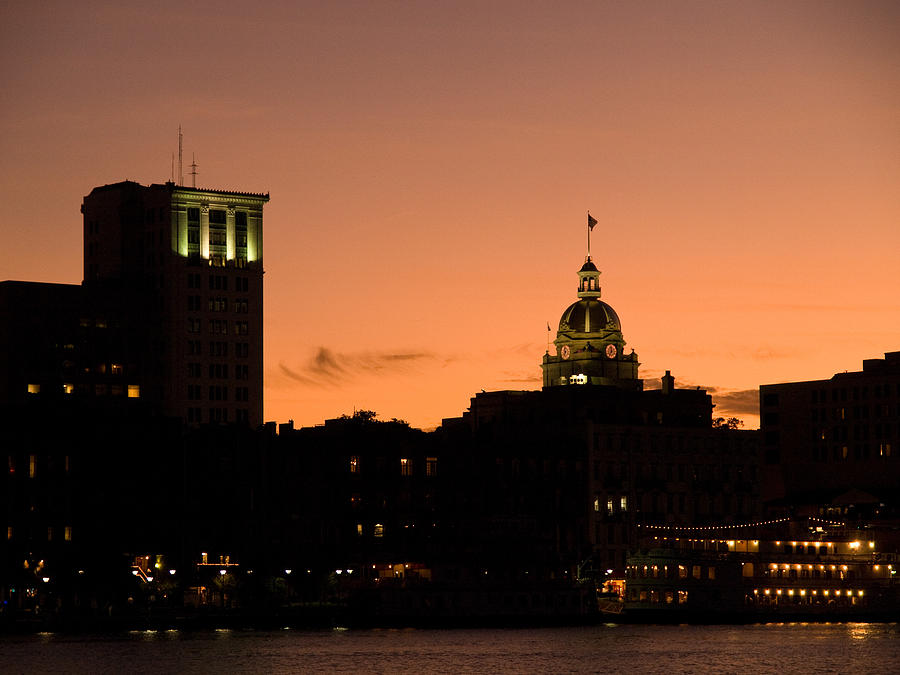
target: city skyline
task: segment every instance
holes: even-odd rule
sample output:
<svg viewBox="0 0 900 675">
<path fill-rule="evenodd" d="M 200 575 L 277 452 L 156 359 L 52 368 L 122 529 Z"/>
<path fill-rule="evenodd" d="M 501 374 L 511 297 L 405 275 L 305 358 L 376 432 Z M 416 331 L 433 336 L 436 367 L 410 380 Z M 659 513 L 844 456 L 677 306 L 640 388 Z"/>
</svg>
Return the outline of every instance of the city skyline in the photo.
<svg viewBox="0 0 900 675">
<path fill-rule="evenodd" d="M 5 8 L 0 70 L 8 97 L 1 108 L 0 191 L 8 205 L 1 279 L 77 283 L 82 279 L 82 221 L 77 207 L 94 186 L 130 179 L 146 184 L 170 179 L 179 123 L 185 130 L 185 170 L 196 155 L 199 187 L 272 193 L 265 224 L 265 419 L 311 424 L 364 407 L 427 429 L 461 413 L 480 389 L 539 389 L 547 330 L 575 298 L 588 209 L 597 220 L 592 247 L 605 301 L 618 312 L 627 346 L 638 351 L 648 386 L 670 369 L 678 386 L 709 387 L 720 415 L 740 417 L 755 428 L 756 387 L 767 383 L 824 378 L 896 349 L 900 333 L 894 255 L 900 243 L 900 140 L 897 33 L 900 9 L 890 3 L 756 3 L 746 6 L 570 3 L 551 9 L 505 3 L 421 7 L 402 3 L 284 7 L 267 2 L 250 18 L 237 3 L 185 7 L 165 2 L 147 11 L 103 3 Z"/>
</svg>

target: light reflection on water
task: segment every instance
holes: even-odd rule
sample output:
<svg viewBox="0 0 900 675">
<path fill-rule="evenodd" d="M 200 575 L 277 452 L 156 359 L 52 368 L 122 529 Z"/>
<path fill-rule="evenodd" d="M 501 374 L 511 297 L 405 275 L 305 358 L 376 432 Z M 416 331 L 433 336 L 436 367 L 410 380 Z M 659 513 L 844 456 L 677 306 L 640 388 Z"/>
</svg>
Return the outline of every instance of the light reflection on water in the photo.
<svg viewBox="0 0 900 675">
<path fill-rule="evenodd" d="M 117 635 L 74 636 L 55 633 L 0 637 L 0 672 L 42 673 L 47 672 L 169 672 L 192 673 L 221 672 L 318 672 L 431 673 L 532 672 L 723 673 L 740 672 L 895 673 L 900 662 L 900 627 L 896 624 L 835 623 L 825 624 L 791 622 L 738 626 L 655 626 L 607 624 L 595 626 L 541 629 L 456 629 L 438 630 L 394 629 L 307 631 L 301 629 L 269 631 L 219 629 L 211 631 L 134 631 Z"/>
</svg>

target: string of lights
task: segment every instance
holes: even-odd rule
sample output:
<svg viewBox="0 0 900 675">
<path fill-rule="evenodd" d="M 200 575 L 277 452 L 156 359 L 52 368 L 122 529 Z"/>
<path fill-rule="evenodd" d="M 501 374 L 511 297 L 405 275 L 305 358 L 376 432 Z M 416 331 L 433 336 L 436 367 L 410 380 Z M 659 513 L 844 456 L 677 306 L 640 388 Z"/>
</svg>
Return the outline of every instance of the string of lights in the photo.
<svg viewBox="0 0 900 675">
<path fill-rule="evenodd" d="M 706 531 L 745 529 L 788 522 L 796 519 L 789 517 L 739 524 L 726 524 L 702 526 L 685 526 L 670 524 L 637 524 L 637 527 L 652 530 Z M 814 517 L 806 517 L 806 521 L 832 526 L 843 526 L 845 523 Z"/>
</svg>

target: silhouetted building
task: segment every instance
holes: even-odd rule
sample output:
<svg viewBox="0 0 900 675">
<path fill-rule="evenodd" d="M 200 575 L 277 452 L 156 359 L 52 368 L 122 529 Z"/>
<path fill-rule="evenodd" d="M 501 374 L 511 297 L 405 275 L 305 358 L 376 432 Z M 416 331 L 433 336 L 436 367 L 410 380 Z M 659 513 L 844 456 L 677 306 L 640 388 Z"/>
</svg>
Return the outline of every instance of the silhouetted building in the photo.
<svg viewBox="0 0 900 675">
<path fill-rule="evenodd" d="M 838 373 L 825 380 L 764 385 L 760 387 L 760 412 L 767 474 L 767 499 L 791 505 L 817 505 L 828 515 L 849 515 L 851 511 L 860 517 L 871 518 L 880 510 L 883 515 L 897 508 L 897 491 L 900 484 L 900 352 L 890 352 L 882 359 L 864 360 L 862 371 Z"/>
<path fill-rule="evenodd" d="M 599 271 L 589 258 L 579 272 L 578 300 L 563 311 L 554 345 L 557 353 L 543 356 L 544 386 L 541 391 L 482 392 L 474 397 L 468 412 L 456 424 L 469 430 L 458 443 L 468 447 L 468 454 L 482 458 L 479 477 L 470 479 L 470 486 L 489 474 L 489 507 L 480 526 L 495 553 L 494 566 L 503 565 L 504 551 L 518 551 L 519 555 L 506 557 L 508 567 L 535 563 L 536 551 L 552 552 L 541 570 L 532 569 L 530 574 L 545 574 L 553 578 L 589 573 L 623 576 L 627 552 L 635 545 L 639 527 L 653 525 L 744 523 L 761 514 L 757 432 L 712 428 L 712 399 L 703 389 L 678 389 L 668 370 L 659 389 L 644 391 L 635 352 L 625 355 L 621 323 L 613 308 L 599 300 Z M 444 429 L 454 424 L 446 419 Z"/>
<path fill-rule="evenodd" d="M 123 314 L 142 328 L 138 349 L 142 379 L 142 396 L 166 415 L 180 417 L 189 423 L 243 423 L 255 427 L 263 422 L 263 259 L 262 211 L 269 195 L 183 187 L 170 182 L 145 186 L 128 181 L 96 188 L 83 200 L 85 289 L 117 287 L 124 289 Z"/>
<path fill-rule="evenodd" d="M 84 200 L 84 281 L 81 286 L 10 281 L 0 283 L 0 403 L 15 405 L 67 398 L 80 400 L 89 407 L 122 407 L 124 398 L 139 402 L 149 412 L 181 419 L 188 423 L 238 423 L 255 427 L 263 423 L 263 326 L 262 209 L 269 195 L 189 188 L 169 183 L 146 186 L 128 181 L 95 188 Z"/>
</svg>

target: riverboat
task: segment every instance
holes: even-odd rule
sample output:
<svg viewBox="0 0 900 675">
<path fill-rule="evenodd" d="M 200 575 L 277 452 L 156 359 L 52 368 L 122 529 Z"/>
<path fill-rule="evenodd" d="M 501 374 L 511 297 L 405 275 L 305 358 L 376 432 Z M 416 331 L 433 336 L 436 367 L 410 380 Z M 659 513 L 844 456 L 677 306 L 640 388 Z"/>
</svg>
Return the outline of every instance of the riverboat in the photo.
<svg viewBox="0 0 900 675">
<path fill-rule="evenodd" d="M 900 614 L 900 601 L 896 553 L 882 551 L 874 535 L 864 530 L 840 533 L 819 528 L 819 532 L 806 532 L 802 538 L 766 539 L 719 538 L 697 533 L 660 532 L 644 541 L 642 546 L 628 558 L 626 572 L 625 611 L 630 618 L 721 621 L 730 619 L 819 618 L 823 620 L 851 618 L 897 618 Z"/>
</svg>

